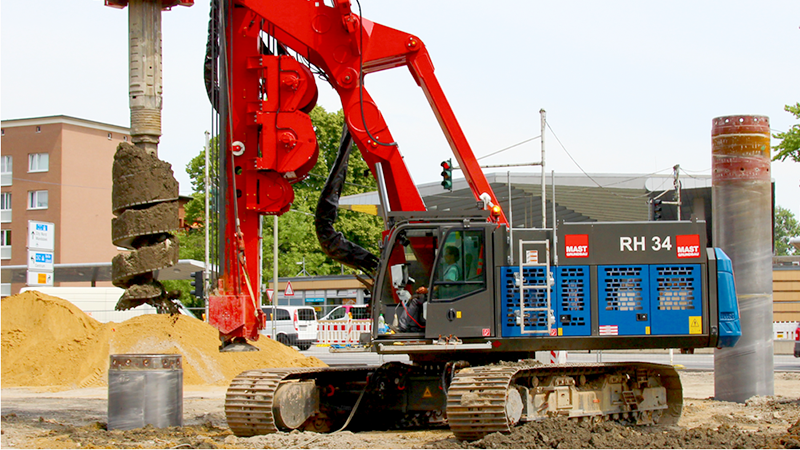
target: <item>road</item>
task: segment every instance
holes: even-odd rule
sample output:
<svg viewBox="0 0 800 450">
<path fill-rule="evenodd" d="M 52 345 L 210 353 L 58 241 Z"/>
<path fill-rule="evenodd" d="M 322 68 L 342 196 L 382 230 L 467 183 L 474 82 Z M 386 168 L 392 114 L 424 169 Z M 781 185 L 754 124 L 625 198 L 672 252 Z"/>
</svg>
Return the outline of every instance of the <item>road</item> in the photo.
<svg viewBox="0 0 800 450">
<path fill-rule="evenodd" d="M 389 361 L 408 361 L 408 357 L 404 355 L 379 355 L 374 353 L 364 352 L 330 353 L 329 347 L 313 347 L 302 353 L 308 356 L 315 356 L 329 365 L 377 365 Z M 668 352 L 662 351 L 655 351 L 651 353 L 637 352 L 626 353 L 622 352 L 605 352 L 601 353 L 569 352 L 567 361 L 578 363 L 638 361 L 670 364 L 670 356 Z M 675 349 L 672 359 L 672 364 L 681 365 L 688 370 L 714 371 L 714 353 L 681 354 Z M 774 355 L 774 371 L 779 372 L 800 372 L 800 358 L 795 358 L 791 355 Z"/>
</svg>

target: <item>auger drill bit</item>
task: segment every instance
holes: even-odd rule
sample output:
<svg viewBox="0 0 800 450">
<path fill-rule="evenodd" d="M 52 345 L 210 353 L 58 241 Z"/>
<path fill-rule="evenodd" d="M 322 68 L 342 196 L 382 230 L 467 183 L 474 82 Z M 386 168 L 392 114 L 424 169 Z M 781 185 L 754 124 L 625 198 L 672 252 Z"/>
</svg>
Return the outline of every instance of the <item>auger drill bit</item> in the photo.
<svg viewBox="0 0 800 450">
<path fill-rule="evenodd" d="M 173 175 L 171 165 L 157 158 L 157 149 L 161 133 L 162 84 L 161 53 L 161 10 L 165 3 L 160 0 L 131 0 L 118 4 L 123 7 L 127 2 L 129 18 L 130 66 L 129 98 L 132 145 L 124 142 L 118 146 L 113 167 L 113 212 L 117 217 L 112 220 L 112 241 L 119 247 L 128 248 L 130 252 L 117 255 L 112 262 L 112 281 L 114 285 L 127 289 L 116 305 L 116 310 L 124 310 L 151 303 L 160 312 L 178 312 L 177 304 L 173 303 L 179 296 L 180 292 L 167 292 L 161 283 L 155 279 L 154 271 L 175 265 L 178 261 L 178 241 L 172 233 L 178 228 L 178 184 Z"/>
</svg>

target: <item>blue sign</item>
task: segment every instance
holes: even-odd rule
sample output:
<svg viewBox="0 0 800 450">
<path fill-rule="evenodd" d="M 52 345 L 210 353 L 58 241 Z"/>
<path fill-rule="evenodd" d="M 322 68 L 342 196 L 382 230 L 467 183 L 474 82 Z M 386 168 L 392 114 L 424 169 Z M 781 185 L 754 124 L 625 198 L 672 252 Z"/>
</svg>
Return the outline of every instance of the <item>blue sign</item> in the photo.
<svg viewBox="0 0 800 450">
<path fill-rule="evenodd" d="M 52 264 L 53 262 L 53 254 L 51 253 L 35 253 L 35 262 L 40 263 L 48 263 Z"/>
<path fill-rule="evenodd" d="M 324 303 L 325 299 L 326 298 L 307 298 L 305 299 L 306 303 Z"/>
</svg>

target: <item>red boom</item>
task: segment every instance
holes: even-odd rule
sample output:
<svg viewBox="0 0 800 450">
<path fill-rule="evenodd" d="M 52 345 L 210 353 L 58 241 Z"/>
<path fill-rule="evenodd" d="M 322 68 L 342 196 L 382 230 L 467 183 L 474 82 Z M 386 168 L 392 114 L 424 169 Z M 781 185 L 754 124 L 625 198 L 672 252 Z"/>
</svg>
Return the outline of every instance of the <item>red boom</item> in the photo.
<svg viewBox="0 0 800 450">
<path fill-rule="evenodd" d="M 227 254 L 221 256 L 224 263 L 219 295 L 210 298 L 210 322 L 218 328 L 225 341 L 237 338 L 256 339 L 265 319 L 259 307 L 261 262 L 260 216 L 285 213 L 294 199 L 291 184 L 304 178 L 316 162 L 318 151 L 315 134 L 308 114 L 316 103 L 317 91 L 312 74 L 308 68 L 291 57 L 263 53 L 262 32 L 272 36 L 280 45 L 293 50 L 324 71 L 341 99 L 346 123 L 374 176 L 379 166 L 386 183 L 390 211 L 425 211 L 425 206 L 379 109 L 361 82 L 364 74 L 405 66 L 426 96 L 476 199 L 486 192 L 494 205 L 499 205 L 434 74 L 434 69 L 425 45 L 416 36 L 363 19 L 352 13 L 349 0 L 336 0 L 335 7 L 326 6 L 323 1 L 293 0 L 235 0 L 226 25 L 229 113 L 227 150 L 232 155 L 228 174 L 227 202 L 230 212 L 225 233 Z M 502 209 L 491 216 L 500 225 L 508 225 Z"/>
</svg>

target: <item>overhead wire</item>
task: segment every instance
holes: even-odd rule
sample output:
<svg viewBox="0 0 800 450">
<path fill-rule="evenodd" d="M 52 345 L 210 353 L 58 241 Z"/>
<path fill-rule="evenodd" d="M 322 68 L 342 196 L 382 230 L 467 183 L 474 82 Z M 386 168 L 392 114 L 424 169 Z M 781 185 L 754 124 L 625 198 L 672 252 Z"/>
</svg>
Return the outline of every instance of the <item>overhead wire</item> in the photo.
<svg viewBox="0 0 800 450">
<path fill-rule="evenodd" d="M 586 176 L 599 187 L 604 187 L 588 174 L 582 167 L 573 157 L 560 140 L 548 121 L 545 122 L 547 126 L 553 134 L 557 141 L 561 146 L 564 151 L 567 155 L 579 169 Z"/>
<path fill-rule="evenodd" d="M 541 138 L 541 135 L 535 137 L 527 139 L 507 147 L 487 155 L 482 156 L 476 159 L 477 161 L 496 155 L 500 153 L 516 147 L 528 142 Z"/>
<path fill-rule="evenodd" d="M 559 138 L 548 121 L 546 121 L 546 124 L 561 147 L 567 155 L 585 176 L 595 183 L 596 186 L 607 191 L 608 194 L 621 198 L 630 199 L 635 199 L 649 197 L 648 193 L 633 196 L 620 194 L 619 192 L 608 191 L 608 189 L 612 189 L 610 186 L 649 177 L 663 172 L 672 170 L 672 168 L 666 168 L 649 174 L 632 177 L 628 179 L 618 181 L 605 185 L 600 183 L 585 171 L 582 167 L 569 152 Z M 582 190 L 588 190 L 588 187 Z M 581 190 L 576 191 L 580 192 Z"/>
</svg>

